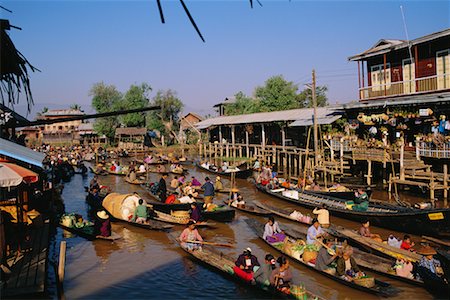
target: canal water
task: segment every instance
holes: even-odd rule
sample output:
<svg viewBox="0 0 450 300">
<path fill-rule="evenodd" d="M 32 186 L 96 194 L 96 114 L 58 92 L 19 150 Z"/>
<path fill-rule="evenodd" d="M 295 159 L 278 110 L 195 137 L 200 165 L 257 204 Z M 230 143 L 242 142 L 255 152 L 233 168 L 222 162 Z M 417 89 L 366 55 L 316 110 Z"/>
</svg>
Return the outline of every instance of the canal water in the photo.
<svg viewBox="0 0 450 300">
<path fill-rule="evenodd" d="M 65 275 L 63 290 L 66 299 L 178 299 L 182 298 L 203 299 L 262 299 L 270 297 L 256 290 L 245 287 L 194 261 L 174 242 L 167 232 L 152 231 L 135 227 L 122 223 L 113 223 L 113 230 L 124 237 L 120 240 L 112 242 L 102 240 L 90 241 L 71 235 L 59 228 L 54 234 L 50 250 L 52 261 L 58 261 L 56 256 L 60 241 L 67 240 L 67 251 Z M 265 253 L 272 253 L 276 258 L 279 254 L 254 235 L 245 222 L 245 218 L 255 218 L 264 223 L 265 219 L 237 211 L 235 219 L 232 223 L 216 223 L 216 228 L 212 229 L 202 228 L 198 230 L 207 242 L 236 243 L 236 248 L 216 248 L 226 254 L 236 258 L 245 248 L 250 247 L 262 264 Z M 291 266 L 294 276 L 294 283 L 305 285 L 307 289 L 326 299 L 376 299 L 376 296 L 346 287 L 291 261 Z M 93 174 L 85 178 L 76 175 L 65 185 L 62 195 L 66 212 L 76 212 L 87 218 L 89 213 L 85 198 L 84 186 L 88 186 Z M 304 213 L 312 213 L 308 210 L 258 192 L 248 180 L 236 179 L 241 193 L 248 202 L 257 201 L 288 209 L 295 209 Z M 121 193 L 138 192 L 144 199 L 148 196 L 140 186 L 131 185 L 125 182 L 123 176 L 100 176 L 100 184 L 109 186 L 113 191 Z M 403 290 L 395 299 L 433 299 L 424 289 L 378 275 L 374 275 L 380 279 L 390 283 Z M 194 166 L 188 166 L 189 176 L 194 176 L 202 181 L 211 174 L 200 171 Z M 331 217 L 331 222 L 350 228 L 358 229 L 360 224 L 350 221 Z M 56 286 L 53 273 L 50 277 L 49 290 L 51 298 L 56 298 Z M 372 231 L 386 238 L 392 231 L 374 227 Z M 277 219 L 282 226 L 297 228 L 302 226 L 286 220 Z M 170 232 L 178 236 L 184 226 L 175 226 Z M 215 199 L 215 203 L 221 203 L 227 196 L 220 193 Z M 150 182 L 159 180 L 157 174 L 150 174 Z M 225 177 L 223 181 L 226 188 L 231 183 Z M 418 243 L 420 238 L 413 235 L 413 240 Z M 377 198 L 385 195 L 377 192 Z M 401 238 L 403 234 L 396 234 Z"/>
</svg>

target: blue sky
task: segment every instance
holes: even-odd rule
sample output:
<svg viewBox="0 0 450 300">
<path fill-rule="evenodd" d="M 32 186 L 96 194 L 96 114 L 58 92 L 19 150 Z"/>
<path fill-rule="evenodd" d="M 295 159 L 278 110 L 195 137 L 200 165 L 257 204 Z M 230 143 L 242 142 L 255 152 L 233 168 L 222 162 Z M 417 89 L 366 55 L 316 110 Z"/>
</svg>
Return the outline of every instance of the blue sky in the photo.
<svg viewBox="0 0 450 300">
<path fill-rule="evenodd" d="M 88 111 L 90 104 L 89 90 L 94 83 L 102 81 L 116 86 L 123 92 L 133 83 L 148 82 L 155 91 L 170 88 L 177 91 L 180 98 L 186 105 L 186 111 L 193 110 L 201 114 L 212 113 L 212 106 L 239 91 L 251 95 L 255 87 L 262 84 L 271 76 L 281 74 L 288 80 L 299 83 L 301 88 L 309 81 L 311 70 L 316 68 L 318 85 L 328 85 L 331 104 L 355 100 L 357 96 L 357 65 L 347 61 L 347 57 L 365 50 L 382 38 L 406 39 L 400 9 L 403 4 L 410 39 L 450 27 L 450 1 L 316 1 L 260 0 L 264 7 L 257 4 L 251 10 L 248 0 L 234 0 L 185 1 L 206 40 L 202 42 L 189 22 L 179 1 L 162 1 L 166 23 L 161 25 L 156 1 L 5 1 L 1 4 L 14 12 L 1 11 L 1 18 L 8 18 L 13 25 L 23 27 L 22 31 L 12 29 L 9 33 L 17 48 L 42 72 L 32 74 L 32 90 L 37 105 L 68 105 L 78 103 Z"/>
</svg>

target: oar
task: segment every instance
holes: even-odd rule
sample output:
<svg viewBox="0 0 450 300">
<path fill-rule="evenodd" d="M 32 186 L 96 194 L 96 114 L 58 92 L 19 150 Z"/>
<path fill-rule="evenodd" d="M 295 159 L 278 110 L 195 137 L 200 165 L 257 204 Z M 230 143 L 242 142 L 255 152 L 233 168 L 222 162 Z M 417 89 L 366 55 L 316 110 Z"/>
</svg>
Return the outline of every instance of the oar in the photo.
<svg viewBox="0 0 450 300">
<path fill-rule="evenodd" d="M 222 243 L 218 243 L 201 241 L 185 241 L 188 243 L 205 244 L 204 245 L 218 246 L 231 248 L 235 248 L 235 245 Z"/>
<path fill-rule="evenodd" d="M 336 251 L 335 253 L 334 249 L 331 248 L 326 245 L 320 240 L 315 237 L 314 238 L 315 240 L 324 247 L 332 253 L 329 254 L 336 255 Z"/>
</svg>

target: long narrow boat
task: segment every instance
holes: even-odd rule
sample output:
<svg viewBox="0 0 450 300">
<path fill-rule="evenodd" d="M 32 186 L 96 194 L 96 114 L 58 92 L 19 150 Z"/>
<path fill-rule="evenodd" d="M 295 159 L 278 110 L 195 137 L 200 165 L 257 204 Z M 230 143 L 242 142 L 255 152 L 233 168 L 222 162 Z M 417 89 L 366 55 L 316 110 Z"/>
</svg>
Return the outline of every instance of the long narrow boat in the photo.
<svg viewBox="0 0 450 300">
<path fill-rule="evenodd" d="M 145 180 L 137 179 L 136 179 L 133 181 L 129 179 L 131 178 L 127 177 L 126 176 L 125 180 L 127 183 L 135 185 L 141 185 L 145 183 Z"/>
<path fill-rule="evenodd" d="M 353 201 L 355 198 L 355 192 L 353 191 L 328 191 L 322 190 L 316 191 L 308 190 L 307 192 L 310 194 L 314 195 L 330 197 L 341 199 L 347 201 Z M 372 193 L 372 190 L 368 189 L 370 190 L 366 190 L 367 195 L 370 197 Z"/>
<path fill-rule="evenodd" d="M 151 220 L 147 220 L 147 222 L 143 224 L 131 221 L 129 218 L 124 217 L 125 212 L 128 217 L 130 213 L 124 210 L 130 210 L 123 206 L 124 202 L 129 197 L 133 195 L 129 194 L 125 194 L 111 193 L 106 196 L 102 203 L 103 207 L 108 213 L 112 218 L 113 221 L 121 221 L 137 227 L 154 230 L 164 230 L 172 228 L 174 226 L 159 221 Z"/>
<path fill-rule="evenodd" d="M 299 286 L 291 285 L 291 294 L 287 295 L 258 281 L 254 285 L 241 279 L 234 274 L 233 268 L 235 265 L 232 259 L 220 253 L 207 249 L 203 246 L 202 250 L 190 251 L 180 246 L 180 248 L 201 263 L 209 267 L 225 276 L 229 277 L 238 282 L 250 288 L 255 288 L 279 297 L 291 299 L 300 299 L 304 300 L 313 299 L 320 299 L 319 297 L 311 293 Z"/>
<path fill-rule="evenodd" d="M 313 195 L 308 192 L 300 193 L 297 191 L 289 190 L 287 195 L 283 195 L 284 189 L 270 190 L 260 184 L 256 184 L 257 189 L 272 196 L 312 209 L 325 204 L 332 215 L 360 222 L 364 220 L 369 220 L 372 225 L 383 227 L 403 232 L 407 232 L 415 234 L 433 236 L 433 237 L 450 236 L 450 226 L 448 226 L 450 217 L 450 209 L 419 209 L 400 207 L 392 205 L 370 204 L 368 210 L 362 212 L 345 209 L 345 201 L 336 198 Z"/>
<path fill-rule="evenodd" d="M 112 175 L 121 176 L 126 176 L 127 174 L 127 172 L 121 171 L 122 172 L 117 172 L 109 170 L 107 170 L 108 174 Z"/>
<path fill-rule="evenodd" d="M 78 228 L 65 226 L 63 224 L 59 223 L 58 222 L 58 226 L 67 231 L 89 240 L 103 240 L 114 241 L 122 238 L 122 236 L 116 233 L 112 232 L 110 237 L 106 237 L 93 234 L 94 230 L 93 225 L 89 226 L 86 226 L 82 228 Z"/>
<path fill-rule="evenodd" d="M 171 214 L 164 213 L 159 211 L 154 211 L 155 215 L 155 216 L 152 217 L 153 219 L 159 221 L 172 224 L 187 225 L 190 220 L 188 216 L 187 218 L 175 216 Z M 203 221 L 198 221 L 200 222 L 196 222 L 196 226 L 207 227 L 212 227 L 216 224 L 212 223 L 210 223 Z"/>
<path fill-rule="evenodd" d="M 234 203 L 229 203 L 230 200 L 224 200 L 223 202 L 230 207 L 231 207 L 237 210 L 245 212 L 250 214 L 262 216 L 267 216 L 271 214 L 270 212 L 264 209 L 256 207 L 252 205 L 247 205 L 247 203 L 242 206 L 232 204 Z"/>
<path fill-rule="evenodd" d="M 370 288 L 362 285 L 357 284 L 353 282 L 347 281 L 338 276 L 330 274 L 320 270 L 316 269 L 314 265 L 310 262 L 306 262 L 290 253 L 284 251 L 282 243 L 272 244 L 267 241 L 263 238 L 263 224 L 255 220 L 251 219 L 245 219 L 247 223 L 257 235 L 259 237 L 267 243 L 270 246 L 280 252 L 296 261 L 302 265 L 342 284 L 362 291 L 374 294 L 385 297 L 393 296 L 398 294 L 399 290 L 388 283 L 375 279 L 375 286 Z"/>
<path fill-rule="evenodd" d="M 274 207 L 267 204 L 259 203 L 255 204 L 262 209 L 266 210 L 270 213 L 292 221 L 300 223 L 304 225 L 310 225 L 311 221 L 306 218 L 295 218 L 291 216 L 291 212 L 287 210 L 279 208 Z"/>
<path fill-rule="evenodd" d="M 196 162 L 195 161 L 195 165 L 202 170 L 221 176 L 226 176 L 230 177 L 232 173 L 234 173 L 236 178 L 246 179 L 248 177 L 252 175 L 253 171 L 252 169 L 240 169 L 236 171 L 231 171 L 231 170 L 227 172 L 217 171 L 212 170 L 201 165 L 200 163 Z"/>
<path fill-rule="evenodd" d="M 90 166 L 89 165 L 89 170 L 93 173 L 97 175 L 104 176 L 108 175 L 108 172 L 105 170 L 100 171 L 102 172 L 97 171 L 93 168 Z"/>
</svg>

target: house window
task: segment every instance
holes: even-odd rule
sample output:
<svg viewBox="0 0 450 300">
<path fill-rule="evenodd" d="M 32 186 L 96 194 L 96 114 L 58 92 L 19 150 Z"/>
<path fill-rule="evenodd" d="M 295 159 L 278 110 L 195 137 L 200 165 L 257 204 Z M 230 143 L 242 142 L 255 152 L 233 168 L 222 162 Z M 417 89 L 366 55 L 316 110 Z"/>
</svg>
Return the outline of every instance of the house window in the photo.
<svg viewBox="0 0 450 300">
<path fill-rule="evenodd" d="M 438 51 L 436 54 L 436 66 L 437 84 L 437 88 L 440 89 L 449 89 L 450 87 L 450 49 L 446 49 L 448 50 Z"/>
<path fill-rule="evenodd" d="M 377 65 L 371 66 L 371 75 L 372 91 L 382 91 L 386 86 L 386 89 L 390 88 L 391 79 L 390 64 L 391 63 L 387 63 L 386 66 L 386 70 L 384 70 L 384 64 Z"/>
<path fill-rule="evenodd" d="M 416 91 L 415 76 L 415 65 L 414 60 L 413 60 L 409 58 L 402 60 L 403 85 L 403 92 L 406 94 L 413 93 Z"/>
<path fill-rule="evenodd" d="M 63 129 L 63 126 L 58 126 L 58 129 L 61 130 Z"/>
</svg>

